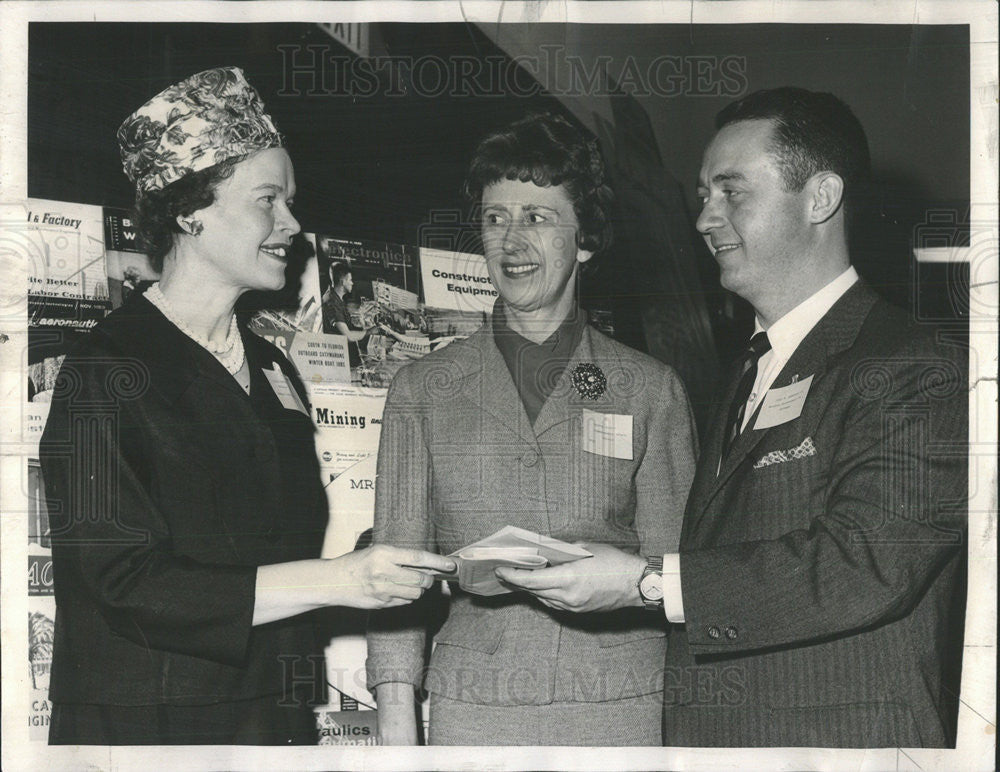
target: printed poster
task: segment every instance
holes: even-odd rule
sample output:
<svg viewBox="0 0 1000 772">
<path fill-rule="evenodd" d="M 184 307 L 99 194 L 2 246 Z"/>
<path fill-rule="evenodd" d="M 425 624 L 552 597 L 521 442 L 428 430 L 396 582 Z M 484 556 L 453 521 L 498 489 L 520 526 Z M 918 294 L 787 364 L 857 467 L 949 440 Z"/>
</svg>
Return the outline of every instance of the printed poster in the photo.
<svg viewBox="0 0 1000 772">
<path fill-rule="evenodd" d="M 28 317 L 30 325 L 81 329 L 94 326 L 110 309 L 104 245 L 103 211 L 102 207 L 38 199 L 26 199 L 22 222 L 4 222 L 5 228 L 21 230 L 23 240 L 21 247 L 28 256 Z"/>
<path fill-rule="evenodd" d="M 455 252 L 432 248 L 420 248 L 420 262 L 425 302 L 428 307 L 474 314 L 491 312 L 498 295 L 489 277 L 484 256 L 475 254 Z"/>
<path fill-rule="evenodd" d="M 319 333 L 259 329 L 255 332 L 278 347 L 290 360 L 295 367 L 307 388 L 340 383 L 350 384 L 351 379 L 346 338 L 342 336 Z"/>
</svg>

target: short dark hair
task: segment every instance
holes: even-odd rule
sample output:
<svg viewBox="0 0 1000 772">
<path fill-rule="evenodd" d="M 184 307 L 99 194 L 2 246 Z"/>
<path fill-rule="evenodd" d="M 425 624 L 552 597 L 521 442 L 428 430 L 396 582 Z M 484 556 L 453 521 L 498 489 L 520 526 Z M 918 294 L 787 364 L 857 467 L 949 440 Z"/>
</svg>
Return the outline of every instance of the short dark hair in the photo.
<svg viewBox="0 0 1000 772">
<path fill-rule="evenodd" d="M 351 266 L 342 262 L 336 262 L 331 264 L 329 271 L 331 282 L 333 286 L 340 284 L 344 277 L 351 273 Z"/>
<path fill-rule="evenodd" d="M 843 178 L 845 207 L 870 174 L 870 151 L 863 127 L 849 107 L 833 94 L 792 87 L 758 90 L 730 104 L 717 114 L 715 123 L 717 130 L 736 122 L 761 119 L 771 121 L 774 126 L 772 151 L 778 162 L 786 191 L 800 191 L 809 178 L 820 171 L 831 171 Z"/>
<path fill-rule="evenodd" d="M 162 271 L 165 257 L 173 249 L 175 235 L 183 232 L 177 221 L 177 216 L 187 216 L 214 203 L 216 189 L 223 180 L 232 176 L 236 165 L 246 156 L 232 158 L 205 169 L 188 174 L 162 189 L 136 193 L 134 220 L 140 243 L 148 255 L 152 268 L 158 273 Z"/>
<path fill-rule="evenodd" d="M 484 188 L 503 179 L 530 182 L 542 187 L 563 185 L 570 197 L 579 225 L 576 247 L 596 253 L 608 249 L 612 240 L 611 210 L 614 195 L 606 182 L 605 166 L 596 141 L 562 117 L 549 113 L 538 113 L 526 116 L 485 137 L 475 150 L 463 188 L 464 195 L 474 207 L 480 203 Z"/>
</svg>

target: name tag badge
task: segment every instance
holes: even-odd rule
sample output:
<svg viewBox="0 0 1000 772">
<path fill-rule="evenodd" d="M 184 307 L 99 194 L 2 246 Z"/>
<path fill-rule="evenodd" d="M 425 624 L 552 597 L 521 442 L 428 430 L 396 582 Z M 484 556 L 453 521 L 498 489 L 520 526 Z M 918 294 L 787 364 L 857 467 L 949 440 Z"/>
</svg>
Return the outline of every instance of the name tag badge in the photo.
<svg viewBox="0 0 1000 772">
<path fill-rule="evenodd" d="M 629 460 L 633 459 L 633 415 L 607 414 L 583 409 L 582 444 L 583 450 L 590 453 L 607 457 Z"/>
<path fill-rule="evenodd" d="M 298 411 L 309 417 L 309 413 L 295 389 L 281 370 L 276 365 L 274 370 L 268 369 L 262 369 L 272 389 L 285 409 Z"/>
<path fill-rule="evenodd" d="M 792 383 L 785 387 L 770 389 L 766 394 L 753 429 L 758 430 L 774 427 L 798 418 L 801 413 L 814 375 L 809 377 Z"/>
</svg>

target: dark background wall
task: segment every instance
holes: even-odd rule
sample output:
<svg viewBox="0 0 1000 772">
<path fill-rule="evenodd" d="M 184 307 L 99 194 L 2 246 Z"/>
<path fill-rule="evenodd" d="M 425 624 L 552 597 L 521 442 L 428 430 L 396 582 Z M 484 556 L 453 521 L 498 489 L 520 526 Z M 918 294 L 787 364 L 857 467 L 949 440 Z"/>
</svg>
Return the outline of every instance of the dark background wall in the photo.
<svg viewBox="0 0 1000 772">
<path fill-rule="evenodd" d="M 334 55 L 351 56 L 312 24 L 236 24 L 32 23 L 29 36 L 29 194 L 104 204 L 128 204 L 131 194 L 118 164 L 114 133 L 121 119 L 162 87 L 201 69 L 228 63 L 243 66 L 286 135 L 306 195 L 300 197 L 305 226 L 349 225 L 384 238 L 413 241 L 398 219 L 433 206 L 453 206 L 466 159 L 479 134 L 531 109 L 576 107 L 577 96 L 526 95 L 527 73 L 509 96 L 465 94 L 429 97 L 410 87 L 405 95 L 387 94 L 387 83 L 372 97 L 339 93 L 332 76 L 325 93 L 309 95 L 309 78 L 287 79 L 290 61 L 301 67 L 311 56 L 306 46 L 327 46 Z M 621 76 L 621 63 L 631 56 L 642 71 L 655 56 L 742 57 L 749 90 L 792 84 L 837 93 L 850 104 L 868 130 L 876 179 L 883 185 L 887 213 L 918 208 L 929 202 L 967 205 L 969 177 L 968 30 L 961 26 L 823 25 L 506 25 L 502 35 L 527 46 L 560 45 L 589 61 L 610 56 L 612 77 Z M 690 206 L 695 206 L 694 181 L 714 114 L 733 97 L 690 89 L 675 96 L 639 95 L 636 100 L 648 112 L 666 166 L 684 186 Z M 504 54 L 478 27 L 462 24 L 374 24 L 373 53 L 393 56 L 484 57 Z M 293 59 L 278 46 L 301 45 Z M 286 82 L 297 95 L 278 96 Z"/>
<path fill-rule="evenodd" d="M 473 147 L 482 135 L 532 109 L 566 110 L 555 99 L 544 95 L 514 99 L 444 94 L 430 98 L 386 71 L 374 96 L 354 97 L 337 88 L 337 80 L 354 56 L 311 24 L 32 24 L 29 31 L 29 196 L 116 206 L 131 206 L 132 190 L 122 172 L 114 133 L 123 119 L 159 90 L 195 72 L 219 65 L 240 65 L 259 92 L 287 142 L 297 179 L 296 211 L 304 230 L 409 244 L 419 244 L 419 229 L 436 210 L 452 211 L 461 206 L 460 186 Z M 372 44 L 379 54 L 400 57 L 498 55 L 494 45 L 472 25 L 380 24 Z M 291 68 L 312 61 L 311 45 L 339 59 L 311 73 L 291 75 Z M 296 46 L 296 50 L 280 51 L 278 46 Z"/>
</svg>

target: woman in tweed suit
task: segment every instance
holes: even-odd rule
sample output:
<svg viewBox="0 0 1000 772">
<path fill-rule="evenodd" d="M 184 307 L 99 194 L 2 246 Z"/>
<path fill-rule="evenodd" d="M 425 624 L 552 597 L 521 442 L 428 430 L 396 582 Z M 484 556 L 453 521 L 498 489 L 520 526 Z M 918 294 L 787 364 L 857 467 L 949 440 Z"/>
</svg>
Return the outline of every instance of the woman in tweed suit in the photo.
<svg viewBox="0 0 1000 772">
<path fill-rule="evenodd" d="M 509 524 L 600 550 L 605 543 L 640 554 L 659 554 L 677 546 L 684 503 L 694 471 L 695 441 L 691 413 L 683 387 L 672 369 L 591 329 L 576 302 L 579 267 L 610 244 L 609 193 L 596 144 L 563 119 L 544 115 L 527 117 L 481 141 L 471 165 L 465 191 L 482 212 L 482 239 L 489 275 L 500 297 L 488 322 L 476 333 L 400 370 L 392 384 L 385 409 L 379 456 L 374 541 L 450 553 Z M 427 604 L 377 614 L 369 630 L 368 683 L 377 696 L 380 741 L 388 745 L 417 743 L 414 691 L 424 688 L 431 694 L 429 743 L 468 745 L 659 745 L 665 632 L 662 617 L 639 609 L 577 616 L 548 607 L 522 592 L 484 598 L 453 588 L 448 615 L 426 669 Z M 617 435 L 617 442 L 600 442 L 601 432 Z M 639 576 L 621 578 L 637 586 Z"/>
</svg>

